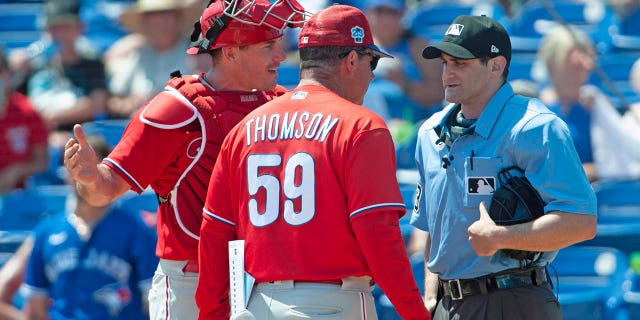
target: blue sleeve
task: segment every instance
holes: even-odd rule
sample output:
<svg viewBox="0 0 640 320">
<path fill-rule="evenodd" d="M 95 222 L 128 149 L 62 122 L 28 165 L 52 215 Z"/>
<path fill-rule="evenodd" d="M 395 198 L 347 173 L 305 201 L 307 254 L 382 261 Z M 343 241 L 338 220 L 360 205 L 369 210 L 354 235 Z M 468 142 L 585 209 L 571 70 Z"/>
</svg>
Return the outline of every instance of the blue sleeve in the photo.
<svg viewBox="0 0 640 320">
<path fill-rule="evenodd" d="M 24 284 L 28 287 L 28 292 L 25 294 L 32 295 L 40 295 L 48 293 L 50 283 L 45 275 L 44 247 L 46 243 L 47 234 L 42 226 L 40 226 L 35 228 L 34 233 L 34 244 L 27 265 Z"/>
<path fill-rule="evenodd" d="M 151 285 L 151 281 L 155 272 L 159 260 L 155 254 L 155 249 L 157 238 L 156 232 L 153 228 L 146 225 L 139 216 L 135 217 L 136 228 L 134 231 L 136 236 L 135 236 L 133 244 L 133 253 L 135 273 L 136 277 L 135 281 L 144 293 L 144 289 L 149 289 Z"/>
<path fill-rule="evenodd" d="M 422 129 L 418 131 L 417 143 L 416 141 L 415 159 L 417 168 L 419 175 L 419 180 L 417 186 L 416 195 L 414 198 L 414 202 L 411 215 L 410 224 L 419 229 L 424 231 L 428 231 L 427 215 L 426 210 L 426 198 L 424 193 L 425 179 L 425 171 L 423 162 L 422 147 L 422 141 L 423 131 Z"/>
<path fill-rule="evenodd" d="M 527 177 L 546 203 L 545 212 L 557 210 L 572 213 L 590 214 L 595 215 L 597 211 L 596 196 L 587 178 L 576 150 L 567 125 L 560 119 L 554 115 L 548 114 L 541 114 L 526 124 L 513 145 L 516 163 L 525 170 Z"/>
</svg>

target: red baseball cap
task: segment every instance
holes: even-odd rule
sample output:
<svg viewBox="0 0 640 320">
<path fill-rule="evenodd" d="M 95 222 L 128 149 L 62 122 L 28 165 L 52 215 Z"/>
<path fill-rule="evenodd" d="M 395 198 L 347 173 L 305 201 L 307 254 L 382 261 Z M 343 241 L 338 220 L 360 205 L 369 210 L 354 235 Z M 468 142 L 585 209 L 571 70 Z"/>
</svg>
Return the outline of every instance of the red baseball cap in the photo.
<svg viewBox="0 0 640 320">
<path fill-rule="evenodd" d="M 200 36 L 200 40 L 194 43 L 192 47 L 186 50 L 188 54 L 197 54 L 224 47 L 248 45 L 269 41 L 283 36 L 283 30 L 287 27 L 294 27 L 301 26 L 305 18 L 305 9 L 294 0 L 269 2 L 268 0 L 238 1 L 223 0 L 214 2 L 207 7 L 196 24 L 192 39 Z"/>
<path fill-rule="evenodd" d="M 299 36 L 298 48 L 302 48 L 318 46 L 334 46 L 357 47 L 364 47 L 383 57 L 393 58 L 390 54 L 384 51 L 374 44 L 370 26 L 364 13 L 357 8 L 346 5 L 338 5 L 336 4 L 318 12 L 311 17 L 304 25 Z"/>
</svg>

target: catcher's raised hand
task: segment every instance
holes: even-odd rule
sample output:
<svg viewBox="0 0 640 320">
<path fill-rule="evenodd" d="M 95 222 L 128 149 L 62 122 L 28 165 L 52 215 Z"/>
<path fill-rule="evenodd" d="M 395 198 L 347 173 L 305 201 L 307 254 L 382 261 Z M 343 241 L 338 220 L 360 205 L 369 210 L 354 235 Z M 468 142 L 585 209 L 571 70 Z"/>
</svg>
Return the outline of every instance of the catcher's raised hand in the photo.
<svg viewBox="0 0 640 320">
<path fill-rule="evenodd" d="M 491 218 L 484 202 L 481 202 L 479 206 L 479 213 L 480 211 L 479 219 L 469 226 L 468 229 L 469 240 L 476 253 L 480 256 L 490 256 L 496 253 L 500 249 L 497 245 L 496 237 L 498 230 L 496 223 Z"/>
<path fill-rule="evenodd" d="M 70 177 L 74 180 L 82 184 L 90 184 L 94 183 L 98 176 L 98 171 L 97 167 L 99 160 L 95 152 L 88 142 L 81 126 L 82 125 L 76 124 L 73 129 L 75 138 L 71 138 L 65 145 L 64 158 L 64 164 Z"/>
</svg>

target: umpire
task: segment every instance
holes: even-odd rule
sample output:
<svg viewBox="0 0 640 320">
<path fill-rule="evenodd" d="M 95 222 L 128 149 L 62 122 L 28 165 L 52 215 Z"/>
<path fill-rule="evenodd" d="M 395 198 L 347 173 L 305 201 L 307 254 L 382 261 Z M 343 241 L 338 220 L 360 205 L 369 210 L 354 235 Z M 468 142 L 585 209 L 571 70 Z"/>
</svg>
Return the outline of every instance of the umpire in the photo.
<svg viewBox="0 0 640 320">
<path fill-rule="evenodd" d="M 594 237 L 596 229 L 596 198 L 583 170 L 566 124 L 538 100 L 516 95 L 506 80 L 511 56 L 511 45 L 509 36 L 501 24 L 486 16 L 458 16 L 448 28 L 442 42 L 425 48 L 422 55 L 427 59 L 441 59 L 443 66 L 442 80 L 448 105 L 428 119 L 419 129 L 416 151 L 416 160 L 420 176 L 411 224 L 428 232 L 425 253 L 425 304 L 436 320 L 449 319 L 562 319 L 561 310 L 546 269 L 559 249 Z M 488 209 L 492 202 L 509 206 L 502 192 L 511 185 L 528 188 L 528 182 L 540 194 L 541 216 L 528 222 L 507 225 L 492 219 Z M 506 249 L 539 252 L 525 262 L 511 257 Z M 502 175 L 517 175 L 521 173 L 521 183 L 510 183 Z M 522 211 L 522 204 L 514 209 Z"/>
</svg>

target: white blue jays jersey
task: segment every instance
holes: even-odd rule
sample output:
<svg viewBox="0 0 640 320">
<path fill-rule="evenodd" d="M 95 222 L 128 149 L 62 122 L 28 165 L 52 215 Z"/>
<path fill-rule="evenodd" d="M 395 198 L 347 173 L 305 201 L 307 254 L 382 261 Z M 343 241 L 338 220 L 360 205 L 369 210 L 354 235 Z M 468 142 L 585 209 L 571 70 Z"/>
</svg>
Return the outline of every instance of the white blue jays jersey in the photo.
<svg viewBox="0 0 640 320">
<path fill-rule="evenodd" d="M 155 251 L 156 236 L 153 229 L 145 225 L 140 218 L 132 214 L 114 209 L 108 213 L 96 225 L 88 239 L 83 241 L 70 221 L 72 215 L 60 214 L 42 222 L 34 230 L 34 247 L 28 264 L 26 276 L 21 292 L 27 295 L 47 295 L 52 301 L 49 313 L 52 320 L 63 319 L 144 319 L 142 304 L 142 292 L 147 292 L 158 262 Z"/>
</svg>

